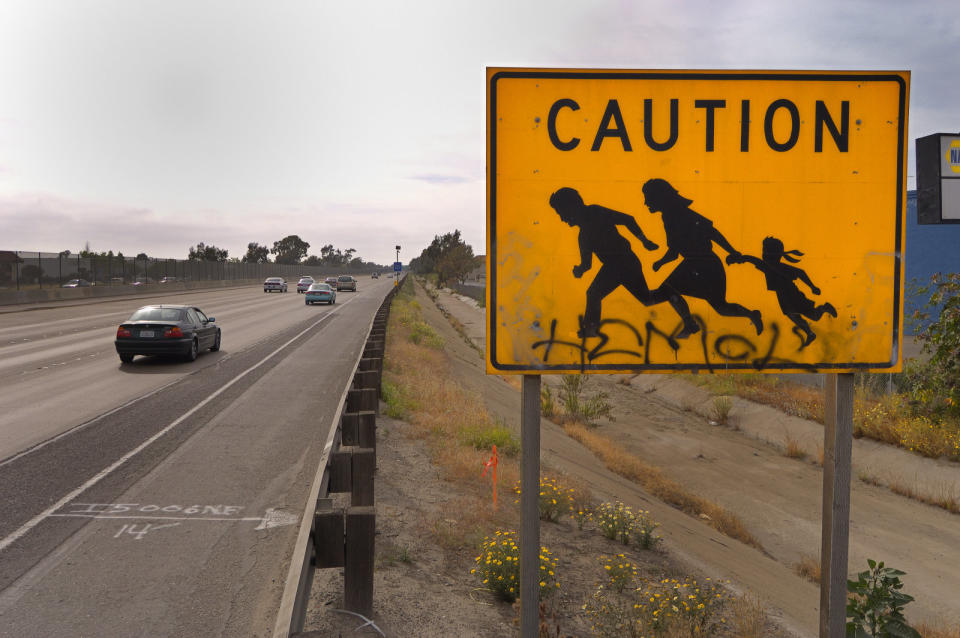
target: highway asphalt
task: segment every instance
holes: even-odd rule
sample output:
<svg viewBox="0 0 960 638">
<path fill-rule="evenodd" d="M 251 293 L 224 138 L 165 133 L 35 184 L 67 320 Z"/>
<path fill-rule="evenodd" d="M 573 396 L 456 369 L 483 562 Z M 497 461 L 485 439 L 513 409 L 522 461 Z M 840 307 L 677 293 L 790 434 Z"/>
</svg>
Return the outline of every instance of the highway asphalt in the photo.
<svg viewBox="0 0 960 638">
<path fill-rule="evenodd" d="M 266 635 L 272 631 L 297 528 L 325 437 L 364 343 L 368 326 L 394 281 L 361 279 L 358 293 L 341 292 L 335 306 L 306 306 L 298 293 L 264 294 L 262 288 L 206 291 L 147 299 L 124 299 L 0 315 L 0 572 L 0 636 L 95 635 L 207 636 Z M 121 365 L 112 347 L 116 325 L 138 306 L 157 301 L 198 305 L 224 330 L 222 351 L 204 354 L 194 363 L 138 357 L 133 364 Z"/>
</svg>

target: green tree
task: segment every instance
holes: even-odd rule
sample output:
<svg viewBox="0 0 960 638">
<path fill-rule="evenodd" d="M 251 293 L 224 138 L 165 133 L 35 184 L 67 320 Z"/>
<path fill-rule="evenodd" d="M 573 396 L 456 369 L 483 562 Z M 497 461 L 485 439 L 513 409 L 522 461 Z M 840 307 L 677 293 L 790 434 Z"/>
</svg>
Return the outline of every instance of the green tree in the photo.
<svg viewBox="0 0 960 638">
<path fill-rule="evenodd" d="M 226 261 L 228 257 L 228 251 L 217 247 L 213 245 L 208 246 L 201 242 L 196 245 L 196 247 L 189 248 L 188 259 L 192 261 Z"/>
<path fill-rule="evenodd" d="M 250 242 L 248 245 L 247 252 L 241 261 L 248 263 L 265 263 L 269 262 L 269 249 L 266 245 L 261 245 L 255 242 Z"/>
<path fill-rule="evenodd" d="M 310 244 L 304 241 L 298 235 L 288 235 L 287 237 L 275 242 L 269 253 L 276 255 L 275 263 L 282 264 L 299 264 L 307 254 Z"/>
<path fill-rule="evenodd" d="M 466 275 L 473 267 L 474 257 L 472 247 L 463 243 L 453 246 L 437 261 L 436 266 L 439 282 L 444 283 L 450 280 L 455 280 L 463 284 Z"/>
<path fill-rule="evenodd" d="M 960 416 L 960 273 L 943 274 L 938 272 L 932 278 L 929 284 L 919 289 L 920 294 L 930 294 L 926 310 L 917 310 L 912 317 L 916 330 L 916 337 L 929 359 L 914 370 L 910 376 L 913 398 L 930 411 L 950 413 L 955 416 Z"/>
<path fill-rule="evenodd" d="M 411 261 L 410 267 L 416 272 L 422 274 L 436 271 L 440 285 L 451 279 L 462 281 L 465 276 L 473 267 L 473 249 L 463 241 L 459 229 L 449 233 L 436 236 L 430 246 L 424 249 L 419 257 Z"/>
</svg>

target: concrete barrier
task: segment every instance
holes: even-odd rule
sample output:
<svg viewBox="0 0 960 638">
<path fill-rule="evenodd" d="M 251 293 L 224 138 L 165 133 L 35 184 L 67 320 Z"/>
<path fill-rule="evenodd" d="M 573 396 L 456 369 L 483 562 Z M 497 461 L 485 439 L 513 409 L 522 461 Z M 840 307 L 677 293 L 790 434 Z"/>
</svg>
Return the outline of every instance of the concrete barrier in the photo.
<svg viewBox="0 0 960 638">
<path fill-rule="evenodd" d="M 162 294 L 173 292 L 258 286 L 262 284 L 262 279 L 251 280 L 226 280 L 179 282 L 163 284 L 149 284 L 141 286 L 124 285 L 108 286 L 93 286 L 77 288 L 50 288 L 23 290 L 0 290 L 0 306 L 60 302 L 128 296 L 132 298 Z"/>
</svg>

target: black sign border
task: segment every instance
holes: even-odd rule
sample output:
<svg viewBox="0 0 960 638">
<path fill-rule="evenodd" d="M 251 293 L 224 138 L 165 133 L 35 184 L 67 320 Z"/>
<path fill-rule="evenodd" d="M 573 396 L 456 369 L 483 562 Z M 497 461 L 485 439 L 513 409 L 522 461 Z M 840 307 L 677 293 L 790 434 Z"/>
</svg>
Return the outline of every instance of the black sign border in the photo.
<svg viewBox="0 0 960 638">
<path fill-rule="evenodd" d="M 497 192 L 497 82 L 503 79 L 699 80 L 764 80 L 789 81 L 896 82 L 899 88 L 895 251 L 894 268 L 893 333 L 891 361 L 882 362 L 805 364 L 770 362 L 764 366 L 763 371 L 808 373 L 814 371 L 884 369 L 896 366 L 899 360 L 900 304 L 901 275 L 903 254 L 904 188 L 903 172 L 906 137 L 906 119 L 907 87 L 904 78 L 897 74 L 851 73 L 721 72 L 634 71 L 502 70 L 490 75 L 488 89 L 488 142 L 489 148 L 488 171 L 488 199 L 489 223 L 488 236 L 489 290 L 487 347 L 489 364 L 498 371 L 536 374 L 549 371 L 562 372 L 606 371 L 641 372 L 673 371 L 682 372 L 718 372 L 733 371 L 756 372 L 757 368 L 750 363 L 694 364 L 545 364 L 537 366 L 499 363 L 496 359 L 497 292 L 496 198 Z"/>
</svg>

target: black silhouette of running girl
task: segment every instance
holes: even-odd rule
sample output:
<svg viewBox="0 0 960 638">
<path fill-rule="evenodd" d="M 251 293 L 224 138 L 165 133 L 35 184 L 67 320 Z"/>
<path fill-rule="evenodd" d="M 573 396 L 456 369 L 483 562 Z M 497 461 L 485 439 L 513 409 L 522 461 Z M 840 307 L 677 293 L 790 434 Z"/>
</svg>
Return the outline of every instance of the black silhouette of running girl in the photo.
<svg viewBox="0 0 960 638">
<path fill-rule="evenodd" d="M 629 241 L 616 230 L 618 225 L 624 226 L 641 241 L 647 250 L 657 250 L 657 244 L 647 239 L 634 218 L 627 214 L 598 205 L 586 205 L 577 190 L 564 186 L 550 196 L 549 202 L 563 221 L 572 227 L 579 226 L 580 264 L 573 267 L 573 274 L 577 279 L 592 268 L 592 258 L 595 254 L 602 264 L 586 294 L 586 306 L 578 336 L 582 338 L 597 337 L 601 318 L 601 303 L 604 298 L 622 285 L 645 306 L 668 301 L 684 320 L 686 337 L 700 329 L 692 319 L 686 301 L 678 294 L 663 294 L 658 302 L 652 301 L 650 291 L 643 272 L 641 262 L 632 250 Z"/>
<path fill-rule="evenodd" d="M 781 258 L 796 264 L 803 253 L 797 250 L 785 250 L 783 242 L 775 237 L 769 236 L 762 241 L 762 260 L 750 255 L 727 256 L 727 264 L 750 262 L 765 275 L 768 290 L 775 292 L 782 312 L 795 324 L 793 331 L 801 340 L 801 350 L 808 345 L 817 337 L 804 317 L 817 321 L 826 313 L 837 318 L 837 311 L 830 302 L 817 305 L 803 294 L 794 281 L 799 280 L 807 285 L 816 296 L 822 291 L 814 285 L 805 271 L 797 267 L 782 263 Z"/>
<path fill-rule="evenodd" d="M 728 260 L 733 256 L 740 259 L 740 255 L 713 225 L 712 221 L 689 208 L 692 201 L 683 197 L 665 179 L 649 179 L 642 187 L 646 205 L 651 213 L 661 212 L 667 243 L 667 252 L 653 264 L 653 270 L 658 271 L 663 265 L 682 257 L 681 263 L 673 270 L 660 287 L 651 292 L 651 303 L 658 303 L 676 295 L 704 299 L 719 315 L 750 318 L 758 335 L 764 330 L 760 312 L 726 300 L 726 280 L 724 266 L 719 257 L 714 253 L 712 243 L 716 243 L 729 253 Z M 678 338 L 689 336 L 685 330 L 679 334 Z"/>
</svg>

